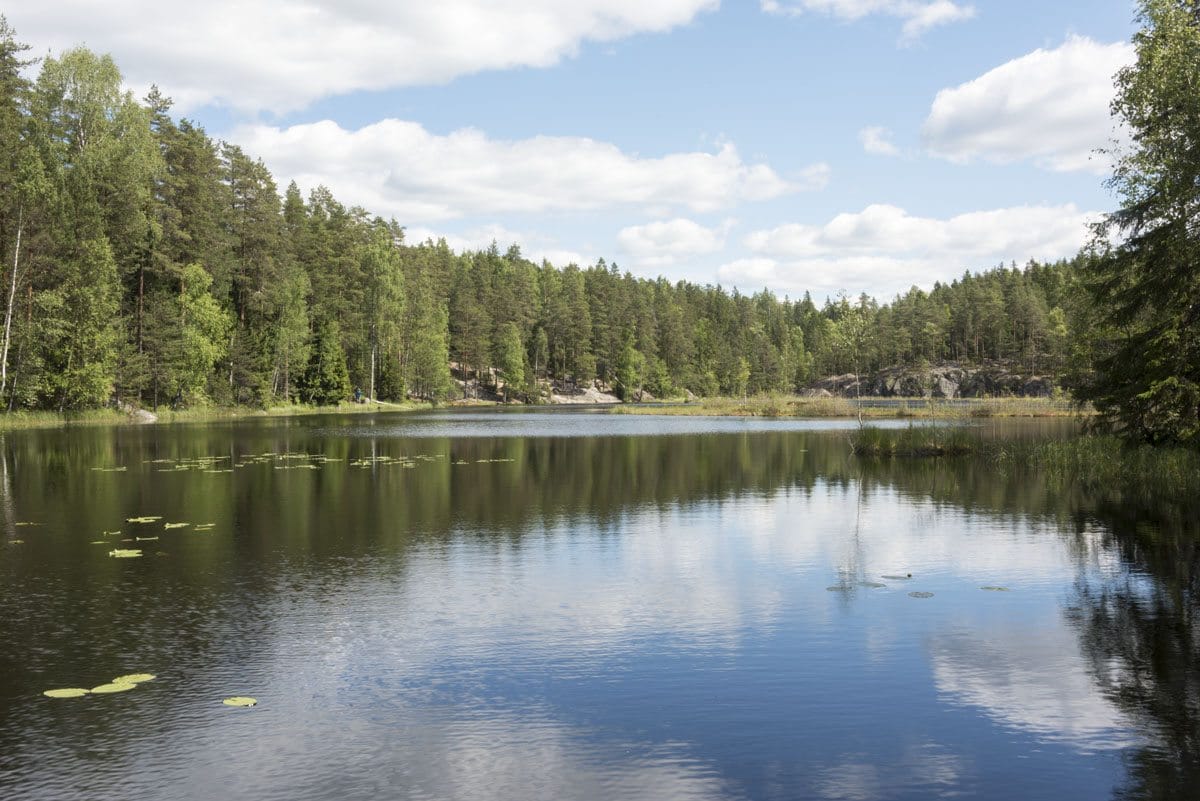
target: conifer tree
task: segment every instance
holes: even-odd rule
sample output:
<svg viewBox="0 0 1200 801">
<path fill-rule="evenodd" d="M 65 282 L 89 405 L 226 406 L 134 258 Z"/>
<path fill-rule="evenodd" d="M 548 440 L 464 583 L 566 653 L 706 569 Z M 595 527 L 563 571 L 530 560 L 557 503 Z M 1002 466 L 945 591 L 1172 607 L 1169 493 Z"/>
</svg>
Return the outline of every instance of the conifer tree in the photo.
<svg viewBox="0 0 1200 801">
<path fill-rule="evenodd" d="M 1081 381 L 1079 395 L 1092 401 L 1104 418 L 1134 439 L 1200 445 L 1200 4 L 1192 0 L 1141 0 L 1140 14 L 1143 27 L 1133 36 L 1138 60 L 1118 73 L 1112 112 L 1129 129 L 1132 144 L 1118 155 L 1111 183 L 1121 200 L 1121 207 L 1097 226 L 1093 258 L 1087 264 L 1087 282 L 1102 321 L 1093 355 L 1093 372 Z"/>
</svg>

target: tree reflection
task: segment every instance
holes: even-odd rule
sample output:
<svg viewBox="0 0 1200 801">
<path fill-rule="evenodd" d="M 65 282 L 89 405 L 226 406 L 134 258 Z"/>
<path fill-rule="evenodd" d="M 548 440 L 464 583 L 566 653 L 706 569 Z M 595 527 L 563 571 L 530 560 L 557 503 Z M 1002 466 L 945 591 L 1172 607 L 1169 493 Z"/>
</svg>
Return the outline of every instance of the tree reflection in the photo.
<svg viewBox="0 0 1200 801">
<path fill-rule="evenodd" d="M 1108 696 L 1143 728 L 1149 744 L 1129 754 L 1127 783 L 1115 793 L 1120 799 L 1177 799 L 1190 796 L 1200 785 L 1200 635 L 1195 626 L 1200 555 L 1195 529 L 1146 519 L 1134 523 L 1126 514 L 1109 517 L 1105 547 L 1121 558 L 1123 568 L 1118 576 L 1098 584 L 1080 581 L 1077 591 L 1077 606 L 1072 611 L 1083 649 L 1097 682 Z"/>
</svg>

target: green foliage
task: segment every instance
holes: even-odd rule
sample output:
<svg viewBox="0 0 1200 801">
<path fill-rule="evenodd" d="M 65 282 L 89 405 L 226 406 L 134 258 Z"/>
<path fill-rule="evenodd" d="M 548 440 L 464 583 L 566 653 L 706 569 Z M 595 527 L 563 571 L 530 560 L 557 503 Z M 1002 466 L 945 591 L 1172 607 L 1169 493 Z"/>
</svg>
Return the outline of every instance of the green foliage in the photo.
<svg viewBox="0 0 1200 801">
<path fill-rule="evenodd" d="M 624 348 L 617 363 L 617 383 L 623 400 L 630 401 L 638 400 L 643 386 L 646 366 L 646 357 L 629 342 Z"/>
<path fill-rule="evenodd" d="M 181 393 L 188 397 L 202 396 L 206 385 L 216 367 L 228 355 L 228 338 L 233 324 L 229 314 L 223 310 L 209 292 L 213 278 L 198 264 L 190 264 L 184 268 L 180 277 L 181 289 L 178 301 L 180 316 L 182 358 L 179 367 L 179 385 Z"/>
<path fill-rule="evenodd" d="M 305 402 L 322 406 L 335 405 L 349 399 L 351 389 L 345 354 L 340 342 L 340 331 L 336 322 L 321 320 L 317 325 L 313 337 L 309 362 L 301 383 L 300 393 Z"/>
<path fill-rule="evenodd" d="M 393 351 L 397 346 L 400 320 L 405 313 L 405 294 L 400 251 L 396 244 L 397 237 L 388 226 L 377 223 L 370 240 L 361 247 L 360 267 L 363 278 L 363 313 L 365 320 L 369 357 L 368 399 L 375 400 L 377 369 L 383 354 Z"/>
<path fill-rule="evenodd" d="M 1118 73 L 1112 111 L 1130 131 L 1132 144 L 1118 154 L 1111 185 L 1121 199 L 1121 207 L 1097 226 L 1093 247 L 1095 254 L 1087 263 L 1086 279 L 1094 304 L 1090 353 L 1092 370 L 1078 378 L 1078 394 L 1092 401 L 1105 420 L 1129 438 L 1149 442 L 1200 445 L 1200 232 L 1196 211 L 1200 202 L 1200 8 L 1192 0 L 1144 0 L 1139 4 L 1143 27 L 1133 36 L 1138 60 Z"/>
<path fill-rule="evenodd" d="M 515 323 L 509 322 L 503 325 L 500 331 L 498 345 L 499 353 L 497 364 L 504 378 L 506 399 L 510 398 L 510 387 L 521 387 L 525 381 L 525 352 L 520 333 Z"/>
</svg>

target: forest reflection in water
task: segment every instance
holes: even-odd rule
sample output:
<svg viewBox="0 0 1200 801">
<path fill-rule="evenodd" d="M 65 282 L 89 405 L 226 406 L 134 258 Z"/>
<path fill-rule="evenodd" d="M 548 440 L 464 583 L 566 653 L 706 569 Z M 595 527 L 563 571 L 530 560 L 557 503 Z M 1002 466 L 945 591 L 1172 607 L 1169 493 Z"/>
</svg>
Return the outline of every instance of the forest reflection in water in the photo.
<svg viewBox="0 0 1200 801">
<path fill-rule="evenodd" d="M 519 797 L 541 765 L 542 789 L 565 798 L 609 793 L 690 797 L 922 798 L 957 791 L 985 798 L 1050 797 L 1114 755 L 1121 770 L 1098 774 L 1110 794 L 1131 799 L 1183 798 L 1198 779 L 1200 710 L 1196 627 L 1196 516 L 1187 508 L 1136 508 L 1101 493 L 1048 491 L 1040 476 L 974 460 L 854 460 L 842 431 L 742 421 L 625 423 L 615 434 L 604 417 L 548 415 L 541 437 L 537 417 L 441 416 L 393 425 L 339 417 L 223 425 L 21 432 L 0 442 L 3 531 L 0 600 L 10 612 L 0 636 L 0 781 L 19 798 L 65 798 L 89 774 L 94 797 L 201 797 L 212 786 L 196 773 L 219 760 L 173 752 L 175 773 L 149 756 L 109 749 L 108 766 L 77 761 L 82 733 L 112 737 L 116 726 L 142 721 L 148 733 L 189 743 L 189 730 L 250 747 L 246 723 L 206 717 L 204 705 L 125 710 L 120 724 L 94 703 L 73 723 L 66 707 L 46 707 L 39 692 L 93 665 L 133 659 L 165 675 L 156 693 L 290 680 L 307 689 L 306 709 L 273 702 L 313 729 L 300 739 L 286 726 L 253 729 L 256 748 L 275 747 L 276 770 L 236 778 L 233 797 L 370 797 L 372 788 L 398 782 L 412 795 Z M 88 544 L 140 514 L 214 525 L 211 532 L 159 532 L 142 563 L 124 565 Z M 980 436 L 1069 436 L 1066 426 L 988 424 Z M 122 776 L 112 764 L 160 769 L 172 789 Z M 362 739 L 392 718 L 405 719 L 406 734 L 389 733 L 383 751 Z M 37 761 L 29 743 L 38 738 L 62 748 L 54 766 Z M 410 763 L 403 776 L 384 766 L 385 751 Z M 478 777 L 464 747 L 488 752 Z M 906 598 L 909 588 L 937 590 L 927 601 Z M 881 579 L 898 570 L 912 571 L 914 582 Z M 343 776 L 339 783 L 315 780 L 318 769 Z M 334 763 L 352 753 L 362 773 Z M 996 582 L 1010 592 L 978 592 Z"/>
</svg>

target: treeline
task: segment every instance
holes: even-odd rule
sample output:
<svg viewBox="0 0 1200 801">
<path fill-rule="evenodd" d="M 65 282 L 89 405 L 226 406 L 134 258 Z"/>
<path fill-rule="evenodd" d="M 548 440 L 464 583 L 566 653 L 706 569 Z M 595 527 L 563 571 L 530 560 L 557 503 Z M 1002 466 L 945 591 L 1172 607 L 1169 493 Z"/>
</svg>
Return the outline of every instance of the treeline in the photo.
<svg viewBox="0 0 1200 801">
<path fill-rule="evenodd" d="M 79 48 L 42 62 L 36 81 L 22 78 L 24 47 L 0 17 L 0 253 L 4 253 L 0 355 L 0 399 L 6 408 L 76 409 L 103 405 L 331 403 L 346 399 L 356 387 L 367 397 L 443 399 L 457 393 L 451 374 L 470 386 L 503 384 L 505 394 L 536 400 L 550 379 L 579 384 L 599 379 L 624 397 L 792 391 L 822 375 L 951 360 L 1017 360 L 1031 371 L 1060 371 L 1071 350 L 1070 313 L 1075 267 L 1069 263 L 1000 268 L 908 293 L 881 307 L 871 299 L 781 300 L 766 291 L 749 296 L 709 286 L 636 278 L 603 261 L 585 268 L 532 263 L 515 247 L 456 253 L 443 242 L 407 243 L 402 225 L 340 203 L 323 187 L 304 197 L 293 182 L 282 193 L 262 162 L 170 113 L 170 102 L 155 90 L 141 102 L 122 90 L 120 73 L 111 59 Z"/>
</svg>

